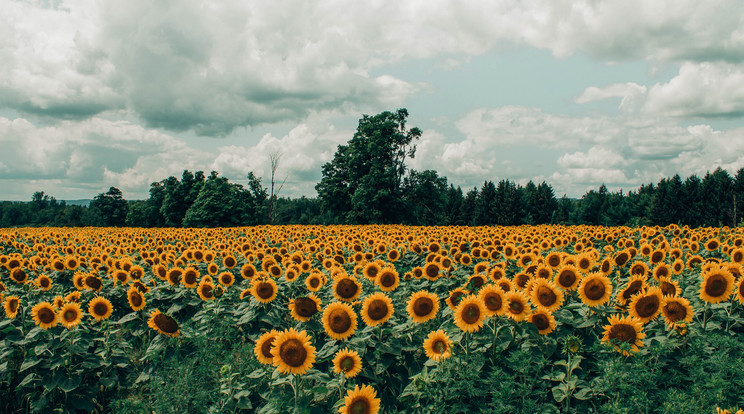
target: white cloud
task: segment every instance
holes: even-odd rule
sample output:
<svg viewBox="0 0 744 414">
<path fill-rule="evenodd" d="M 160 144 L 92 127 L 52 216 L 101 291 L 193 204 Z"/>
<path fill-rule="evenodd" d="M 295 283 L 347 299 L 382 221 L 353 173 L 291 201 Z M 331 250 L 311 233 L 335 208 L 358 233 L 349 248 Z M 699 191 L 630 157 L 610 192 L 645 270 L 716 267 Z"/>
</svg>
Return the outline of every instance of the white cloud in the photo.
<svg viewBox="0 0 744 414">
<path fill-rule="evenodd" d="M 612 98 L 621 98 L 619 109 L 624 112 L 631 112 L 637 109 L 645 95 L 647 90 L 646 86 L 640 85 L 632 82 L 613 84 L 603 87 L 590 86 L 574 101 L 580 104 Z"/>
</svg>

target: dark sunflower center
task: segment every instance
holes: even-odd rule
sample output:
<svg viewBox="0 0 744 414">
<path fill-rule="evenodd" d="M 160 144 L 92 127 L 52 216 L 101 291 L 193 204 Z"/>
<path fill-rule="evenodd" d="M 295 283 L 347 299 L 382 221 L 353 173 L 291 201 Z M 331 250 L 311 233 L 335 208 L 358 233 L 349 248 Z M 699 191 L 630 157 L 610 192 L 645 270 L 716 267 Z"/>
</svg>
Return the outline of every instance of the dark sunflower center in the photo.
<svg viewBox="0 0 744 414">
<path fill-rule="evenodd" d="M 228 273 L 225 274 L 224 274 L 220 277 L 220 281 L 224 284 L 228 285 L 231 284 L 232 280 L 232 275 Z"/>
<path fill-rule="evenodd" d="M 46 308 L 48 307 L 44 307 L 39 310 L 37 314 L 39 319 L 42 323 L 47 324 L 52 323 L 55 319 L 55 315 L 52 309 Z"/>
<path fill-rule="evenodd" d="M 278 266 L 271 266 L 270 268 L 270 272 L 273 276 L 277 277 L 281 275 L 281 268 Z"/>
<path fill-rule="evenodd" d="M 724 276 L 718 274 L 714 274 L 707 279 L 705 286 L 705 293 L 713 298 L 722 296 L 725 293 L 728 283 Z"/>
<path fill-rule="evenodd" d="M 633 326 L 626 324 L 618 324 L 611 327 L 609 334 L 609 338 L 628 343 L 634 343 L 636 339 L 637 335 L 635 328 Z"/>
<path fill-rule="evenodd" d="M 432 345 L 432 349 L 438 354 L 442 354 L 446 351 L 447 347 L 447 344 L 442 340 L 436 340 Z"/>
<path fill-rule="evenodd" d="M 481 315 L 480 308 L 475 304 L 467 304 L 463 310 L 461 316 L 463 320 L 468 324 L 473 324 L 477 322 L 480 318 L 480 313 Z"/>
<path fill-rule="evenodd" d="M 85 282 L 86 286 L 94 290 L 98 290 L 101 286 L 101 282 L 97 277 L 93 276 L 90 276 L 86 277 Z"/>
<path fill-rule="evenodd" d="M 515 314 L 520 314 L 524 309 L 524 304 L 523 304 L 519 301 L 511 301 L 509 304 L 510 311 Z"/>
<path fill-rule="evenodd" d="M 582 269 L 588 269 L 591 264 L 591 263 L 588 259 L 584 258 L 583 258 L 578 262 L 578 266 Z"/>
<path fill-rule="evenodd" d="M 298 367 L 303 365 L 307 358 L 307 351 L 301 342 L 298 339 L 290 338 L 280 345 L 279 356 L 284 363 L 292 367 Z"/>
<path fill-rule="evenodd" d="M 177 322 L 171 317 L 165 314 L 160 313 L 154 318 L 154 322 L 157 327 L 162 331 L 169 334 L 172 334 L 178 331 L 179 327 Z"/>
<path fill-rule="evenodd" d="M 542 306 L 549 307 L 555 304 L 557 300 L 557 296 L 551 288 L 547 286 L 542 285 L 537 288 L 537 294 L 538 300 Z"/>
<path fill-rule="evenodd" d="M 492 311 L 497 311 L 501 309 L 502 305 L 502 299 L 500 295 L 495 293 L 487 293 L 484 299 L 485 306 Z"/>
<path fill-rule="evenodd" d="M 98 316 L 105 316 L 109 309 L 107 304 L 103 302 L 97 302 L 93 307 L 93 313 Z"/>
<path fill-rule="evenodd" d="M 42 288 L 46 288 L 50 286 L 50 279 L 44 278 L 43 277 L 40 281 L 40 285 Z"/>
<path fill-rule="evenodd" d="M 168 275 L 169 281 L 173 284 L 179 284 L 180 282 L 182 273 L 179 271 L 174 271 L 172 270 Z"/>
<path fill-rule="evenodd" d="M 369 267 L 367 271 L 367 275 L 371 278 L 375 278 L 378 274 L 379 270 L 375 267 Z"/>
<path fill-rule="evenodd" d="M 431 278 L 432 278 L 436 277 L 439 273 L 439 270 L 437 266 L 427 266 L 425 270 L 426 275 Z"/>
<path fill-rule="evenodd" d="M 9 301 L 8 306 L 11 312 L 16 312 L 18 308 L 19 304 L 19 300 L 14 298 L 10 300 Z"/>
<path fill-rule="evenodd" d="M 667 303 L 664 308 L 665 312 L 665 317 L 671 322 L 676 322 L 685 319 L 687 316 L 687 309 L 681 304 L 677 302 L 673 301 Z"/>
<path fill-rule="evenodd" d="M 606 273 L 607 272 L 610 270 L 610 265 L 609 261 L 604 261 L 601 266 L 601 271 Z"/>
<path fill-rule="evenodd" d="M 454 292 L 450 297 L 451 303 L 456 306 L 460 301 L 464 294 L 465 293 L 457 291 L 459 292 Z"/>
<path fill-rule="evenodd" d="M 345 299 L 349 299 L 355 296 L 358 290 L 358 286 L 352 279 L 348 278 L 343 278 L 337 283 L 336 290 L 339 296 Z"/>
<path fill-rule="evenodd" d="M 446 268 L 449 268 L 452 264 L 451 260 L 448 258 L 444 258 L 446 259 L 442 259 L 442 266 Z"/>
<path fill-rule="evenodd" d="M 272 285 L 266 282 L 262 282 L 258 284 L 256 288 L 256 292 L 257 296 L 264 300 L 272 297 L 274 293 L 274 289 Z"/>
<path fill-rule="evenodd" d="M 351 356 L 346 356 L 341 360 L 339 364 L 341 368 L 344 372 L 348 372 L 352 370 L 354 367 L 354 360 Z"/>
<path fill-rule="evenodd" d="M 74 310 L 73 309 L 69 309 L 64 312 L 63 317 L 63 318 L 66 322 L 70 322 L 74 321 L 77 317 L 78 313 Z"/>
<path fill-rule="evenodd" d="M 553 255 L 555 256 L 550 256 L 548 259 L 548 264 L 553 267 L 557 267 L 560 263 L 560 258 L 561 257 Z"/>
<path fill-rule="evenodd" d="M 576 274 L 572 271 L 568 270 L 564 271 L 562 271 L 559 275 L 558 280 L 559 284 L 564 287 L 571 287 L 576 282 L 577 278 Z"/>
<path fill-rule="evenodd" d="M 656 268 L 656 275 L 658 278 L 662 278 L 668 276 L 669 274 L 669 270 L 667 267 L 663 266 Z"/>
<path fill-rule="evenodd" d="M 415 300 L 413 304 L 413 311 L 415 315 L 419 317 L 423 317 L 429 315 L 432 311 L 434 307 L 433 301 L 427 297 L 420 297 Z"/>
<path fill-rule="evenodd" d="M 226 267 L 230 268 L 235 266 L 236 264 L 236 260 L 232 257 L 226 257 L 223 262 Z"/>
<path fill-rule="evenodd" d="M 477 288 L 481 287 L 485 282 L 483 278 L 479 276 L 477 276 L 473 278 L 472 281 L 474 287 Z"/>
<path fill-rule="evenodd" d="M 243 276 L 248 279 L 252 278 L 255 273 L 254 269 L 249 267 L 243 270 L 242 273 Z"/>
<path fill-rule="evenodd" d="M 638 315 L 643 318 L 647 318 L 652 316 L 658 311 L 660 304 L 658 296 L 654 295 L 641 297 L 636 304 L 635 308 Z"/>
<path fill-rule="evenodd" d="M 627 300 L 637 293 L 641 290 L 643 284 L 641 280 L 637 280 L 633 282 L 625 289 L 625 290 L 622 295 L 623 298 Z"/>
<path fill-rule="evenodd" d="M 137 292 L 133 292 L 130 296 L 130 298 L 131 302 L 134 307 L 138 307 L 142 304 L 143 300 L 142 296 Z"/>
<path fill-rule="evenodd" d="M 350 315 L 343 309 L 335 309 L 329 313 L 328 324 L 331 330 L 335 333 L 340 334 L 348 332 L 352 325 L 352 321 Z"/>
<path fill-rule="evenodd" d="M 310 317 L 317 313 L 318 311 L 316 302 L 311 299 L 307 297 L 301 297 L 294 300 L 294 307 L 295 311 L 299 316 L 304 317 Z"/>
<path fill-rule="evenodd" d="M 524 288 L 527 284 L 529 282 L 530 278 L 527 274 L 523 273 L 517 275 L 515 282 L 520 288 Z"/>
<path fill-rule="evenodd" d="M 186 271 L 183 276 L 185 285 L 186 284 L 191 285 L 195 284 L 197 280 L 197 276 L 196 272 L 192 271 Z"/>
<path fill-rule="evenodd" d="M 202 295 L 207 298 L 209 298 L 213 297 L 213 289 L 212 285 L 208 284 L 206 284 L 202 287 L 201 291 Z M 261 297 L 263 298 L 261 299 L 267 299 L 265 298 Z"/>
<path fill-rule="evenodd" d="M 533 316 L 532 321 L 540 331 L 546 330 L 550 327 L 550 323 L 549 319 L 546 315 L 542 314 L 537 314 Z"/>
<path fill-rule="evenodd" d="M 542 268 L 537 271 L 537 277 L 540 278 L 545 279 L 549 279 L 551 275 L 548 269 L 546 269 Z"/>
<path fill-rule="evenodd" d="M 627 253 L 621 253 L 615 258 L 615 262 L 617 266 L 623 266 L 629 259 L 629 257 Z"/>
<path fill-rule="evenodd" d="M 375 321 L 381 320 L 387 316 L 389 312 L 388 304 L 383 300 L 379 299 L 375 299 L 370 303 L 368 307 L 367 314 L 369 318 Z"/>
<path fill-rule="evenodd" d="M 631 267 L 631 275 L 643 275 L 647 272 L 646 271 L 644 266 L 640 264 L 637 264 Z"/>
<path fill-rule="evenodd" d="M 271 353 L 271 348 L 275 340 L 275 337 L 271 337 L 263 342 L 261 345 L 261 352 L 264 357 L 269 358 L 273 358 L 273 356 Z"/>
<path fill-rule="evenodd" d="M 663 258 L 663 253 L 661 252 L 654 252 L 651 257 L 651 261 L 654 263 L 656 263 L 660 262 Z"/>
<path fill-rule="evenodd" d="M 26 280 L 27 276 L 25 272 L 21 269 L 19 268 L 15 268 L 12 273 L 12 277 L 15 281 L 20 282 L 22 282 Z"/>
<path fill-rule="evenodd" d="M 356 397 L 349 406 L 348 412 L 351 414 L 367 414 L 371 412 L 371 406 L 369 402 L 366 397 Z"/>
<path fill-rule="evenodd" d="M 380 285 L 384 286 L 385 287 L 390 287 L 394 285 L 396 280 L 394 274 L 390 273 L 385 273 L 381 276 L 380 281 Z"/>
<path fill-rule="evenodd" d="M 599 300 L 604 296 L 606 292 L 606 288 L 604 284 L 600 280 L 594 279 L 590 279 L 592 280 L 587 281 L 584 288 L 584 293 L 588 299 L 593 300 Z"/>
<path fill-rule="evenodd" d="M 660 289 L 661 289 L 663 295 L 674 296 L 676 293 L 676 289 L 675 285 L 671 283 L 666 281 L 662 281 L 660 285 Z"/>
<path fill-rule="evenodd" d="M 320 283 L 320 279 L 316 277 L 315 277 L 311 279 L 309 283 L 312 288 L 314 288 L 318 287 Z"/>
</svg>

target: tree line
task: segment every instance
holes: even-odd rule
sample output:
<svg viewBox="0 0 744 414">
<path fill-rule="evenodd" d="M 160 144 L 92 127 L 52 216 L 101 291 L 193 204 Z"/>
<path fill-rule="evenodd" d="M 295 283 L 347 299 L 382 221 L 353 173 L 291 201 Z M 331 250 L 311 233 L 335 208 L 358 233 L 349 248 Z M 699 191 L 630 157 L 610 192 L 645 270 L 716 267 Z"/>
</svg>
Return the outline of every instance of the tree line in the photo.
<svg viewBox="0 0 744 414">
<path fill-rule="evenodd" d="M 463 190 L 433 170 L 417 171 L 408 169 L 405 161 L 415 156 L 416 142 L 421 136 L 420 128 L 406 128 L 407 110 L 400 109 L 394 112 L 387 111 L 373 116 L 364 115 L 354 135 L 347 144 L 338 146 L 333 159 L 322 167 L 322 180 L 316 185 L 317 197 L 281 198 L 273 192 L 277 158 L 272 154 L 271 192 L 264 185 L 261 178 L 249 173 L 247 187 L 230 181 L 213 171 L 207 176 L 201 171 L 193 172 L 185 170 L 180 178 L 172 176 L 151 184 L 147 200 L 127 201 L 116 186 L 95 196 L 87 206 L 69 205 L 41 192 L 34 193 L 30 202 L 1 202 L 0 207 L 0 226 L 94 226 L 185 227 L 245 226 L 267 224 L 344 224 L 399 223 L 411 225 L 505 225 L 538 224 L 646 225 L 733 226 L 744 222 L 744 167 L 733 176 L 721 167 L 700 177 L 692 175 L 683 180 L 679 175 L 642 186 L 634 191 L 609 192 L 605 185 L 589 191 L 579 199 L 557 198 L 552 186 L 544 181 L 538 184 L 530 181 L 523 186 L 506 178 L 495 182 L 487 179 L 480 187 Z"/>
</svg>

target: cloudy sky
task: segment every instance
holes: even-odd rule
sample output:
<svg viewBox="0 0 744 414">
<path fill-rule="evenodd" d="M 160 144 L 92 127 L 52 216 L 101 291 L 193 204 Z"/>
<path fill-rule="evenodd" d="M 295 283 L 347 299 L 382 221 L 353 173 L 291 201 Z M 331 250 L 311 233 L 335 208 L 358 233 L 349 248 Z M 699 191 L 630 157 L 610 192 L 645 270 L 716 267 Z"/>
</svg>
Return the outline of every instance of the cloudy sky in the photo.
<svg viewBox="0 0 744 414">
<path fill-rule="evenodd" d="M 480 186 L 484 180 L 548 181 L 559 195 L 577 196 L 604 183 L 611 189 L 631 189 L 676 173 L 684 177 L 721 167 L 732 172 L 744 166 L 744 1 L 632 0 L 364 1 L 104 1 L 94 0 L 0 1 L 0 199 L 29 200 L 33 191 L 44 191 L 61 199 L 89 198 L 115 185 L 127 199 L 146 198 L 150 183 L 186 170 L 216 171 L 241 184 L 250 171 L 267 178 L 270 152 L 282 152 L 279 175 L 288 177 L 282 195 L 314 196 L 322 165 L 331 159 L 336 147 L 351 138 L 361 115 L 406 107 L 410 125 L 424 130 L 412 168 L 433 169 L 462 187 Z"/>
</svg>

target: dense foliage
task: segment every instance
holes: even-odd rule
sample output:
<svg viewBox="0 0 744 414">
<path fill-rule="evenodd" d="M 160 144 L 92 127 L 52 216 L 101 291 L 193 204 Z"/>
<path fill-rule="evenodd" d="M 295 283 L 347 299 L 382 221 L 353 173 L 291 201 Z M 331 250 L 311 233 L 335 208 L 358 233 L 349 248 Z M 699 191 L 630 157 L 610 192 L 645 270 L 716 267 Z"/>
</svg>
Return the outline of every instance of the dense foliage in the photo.
<svg viewBox="0 0 744 414">
<path fill-rule="evenodd" d="M 741 385 L 744 381 L 744 232 L 739 228 L 638 227 L 554 226 L 504 227 L 276 226 L 204 229 L 28 228 L 0 230 L 0 395 L 4 396 L 0 412 L 213 412 L 304 413 L 353 412 L 376 413 L 375 406 L 389 413 L 471 412 L 554 413 L 715 412 L 716 407 L 735 409 L 744 406 Z"/>
</svg>

